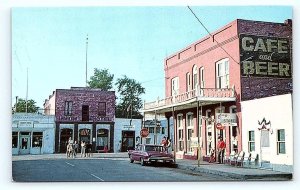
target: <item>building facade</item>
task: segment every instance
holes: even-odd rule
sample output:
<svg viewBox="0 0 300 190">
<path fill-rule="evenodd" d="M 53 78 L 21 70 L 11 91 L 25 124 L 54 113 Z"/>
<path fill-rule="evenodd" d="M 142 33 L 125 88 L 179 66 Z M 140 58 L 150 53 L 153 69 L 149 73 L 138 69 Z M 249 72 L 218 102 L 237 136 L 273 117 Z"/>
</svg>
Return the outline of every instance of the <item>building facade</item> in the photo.
<svg viewBox="0 0 300 190">
<path fill-rule="evenodd" d="M 39 114 L 31 113 L 14 113 L 12 116 L 12 155 L 27 154 L 50 154 L 54 152 L 54 145 L 55 127 L 54 116 L 48 116 Z"/>
<path fill-rule="evenodd" d="M 269 168 L 278 171 L 293 172 L 293 130 L 292 105 L 292 98 L 291 94 L 284 94 L 286 95 L 281 95 L 245 101 L 241 102 L 241 108 L 243 113 L 252 113 L 250 114 L 243 114 L 242 120 L 243 126 L 242 137 L 243 135 L 242 144 L 242 149 L 248 152 L 258 153 L 260 155 L 259 160 L 261 167 Z"/>
<path fill-rule="evenodd" d="M 177 158 L 187 158 L 196 159 L 199 153 L 206 160 L 212 149 L 216 150 L 217 140 L 220 136 L 226 141 L 226 155 L 233 151 L 240 152 L 242 148 L 243 115 L 248 113 L 241 112 L 241 102 L 254 99 L 292 93 L 292 20 L 287 20 L 283 23 L 275 23 L 237 19 L 207 36 L 166 58 L 164 62 L 165 78 L 165 90 L 166 98 L 144 104 L 144 114 L 164 114 L 168 120 L 174 119 L 174 145 Z M 197 148 L 199 144 L 201 148 L 200 153 Z"/>
<path fill-rule="evenodd" d="M 142 120 L 140 119 L 133 119 L 119 118 L 115 118 L 114 139 L 114 152 L 127 152 L 127 150 L 129 150 L 134 149 L 137 143 L 139 143 L 141 127 L 142 125 Z"/>
<path fill-rule="evenodd" d="M 72 87 L 71 89 L 57 89 L 44 103 L 45 114 L 55 113 L 55 152 L 65 152 L 67 143 L 70 137 L 74 141 L 80 142 L 83 141 L 91 143 L 93 146 L 93 151 L 103 151 L 114 152 L 114 129 L 115 107 L 115 101 L 116 99 L 114 91 L 103 91 L 99 89 L 83 88 Z"/>
</svg>

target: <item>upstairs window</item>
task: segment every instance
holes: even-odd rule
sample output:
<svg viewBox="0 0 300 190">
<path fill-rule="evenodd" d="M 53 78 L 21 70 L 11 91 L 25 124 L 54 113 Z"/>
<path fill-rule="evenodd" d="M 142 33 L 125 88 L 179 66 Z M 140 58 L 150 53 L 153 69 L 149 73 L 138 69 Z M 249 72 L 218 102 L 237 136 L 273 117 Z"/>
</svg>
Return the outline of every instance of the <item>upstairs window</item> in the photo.
<svg viewBox="0 0 300 190">
<path fill-rule="evenodd" d="M 216 88 L 229 88 L 229 59 L 227 58 L 216 63 Z"/>
<path fill-rule="evenodd" d="M 71 101 L 65 101 L 65 105 L 64 114 L 66 115 L 70 115 L 68 116 L 72 115 L 72 110 L 73 104 L 72 106 L 73 102 Z"/>
<path fill-rule="evenodd" d="M 197 67 L 195 64 L 193 67 L 193 89 L 196 89 L 196 87 L 198 84 L 198 79 L 197 74 L 198 76 L 197 71 Z"/>
<path fill-rule="evenodd" d="M 82 121 L 89 121 L 89 106 L 87 105 L 82 105 Z"/>
<path fill-rule="evenodd" d="M 201 67 L 199 70 L 200 85 L 201 88 L 204 88 L 204 82 L 205 84 L 204 79 L 204 67 Z"/>
<path fill-rule="evenodd" d="M 176 77 L 172 79 L 171 84 L 171 95 L 174 96 L 178 95 L 179 93 L 179 77 Z"/>
<path fill-rule="evenodd" d="M 101 116 L 106 116 L 106 102 L 99 102 L 98 105 L 98 115 Z"/>
<path fill-rule="evenodd" d="M 190 73 L 187 73 L 186 76 L 186 90 L 188 93 L 191 89 L 191 80 Z"/>
</svg>

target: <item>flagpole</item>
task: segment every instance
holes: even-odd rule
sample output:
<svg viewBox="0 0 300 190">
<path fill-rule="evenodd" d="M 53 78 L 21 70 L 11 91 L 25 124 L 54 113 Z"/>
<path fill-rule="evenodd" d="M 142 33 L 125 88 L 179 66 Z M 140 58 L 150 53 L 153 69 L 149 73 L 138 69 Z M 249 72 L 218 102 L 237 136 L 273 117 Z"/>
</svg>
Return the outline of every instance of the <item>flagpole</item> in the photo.
<svg viewBox="0 0 300 190">
<path fill-rule="evenodd" d="M 26 113 L 28 113 L 28 66 L 27 68 L 27 79 L 26 92 Z"/>
<path fill-rule="evenodd" d="M 88 86 L 87 75 L 87 59 L 88 45 L 88 35 L 87 33 L 86 42 L 86 88 Z"/>
</svg>

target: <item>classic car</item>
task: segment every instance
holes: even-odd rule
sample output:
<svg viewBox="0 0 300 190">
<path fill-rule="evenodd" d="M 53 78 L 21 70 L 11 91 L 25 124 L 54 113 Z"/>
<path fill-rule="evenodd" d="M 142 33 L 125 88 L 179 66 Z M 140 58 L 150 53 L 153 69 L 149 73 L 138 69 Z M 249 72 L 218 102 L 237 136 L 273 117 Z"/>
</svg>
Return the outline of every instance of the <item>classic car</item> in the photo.
<svg viewBox="0 0 300 190">
<path fill-rule="evenodd" d="M 159 145 L 141 144 L 136 146 L 135 150 L 128 150 L 128 153 L 131 164 L 132 163 L 135 161 L 139 161 L 141 164 L 143 166 L 148 163 L 164 163 L 169 164 L 171 165 L 175 163 L 174 158 L 172 154 L 167 152 L 167 149 L 163 146 Z"/>
</svg>

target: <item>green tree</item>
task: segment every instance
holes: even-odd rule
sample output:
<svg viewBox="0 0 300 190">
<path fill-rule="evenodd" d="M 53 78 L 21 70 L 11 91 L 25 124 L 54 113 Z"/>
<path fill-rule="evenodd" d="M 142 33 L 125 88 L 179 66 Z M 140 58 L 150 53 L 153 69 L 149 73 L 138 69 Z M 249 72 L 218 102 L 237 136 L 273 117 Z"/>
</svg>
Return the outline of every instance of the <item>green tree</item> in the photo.
<svg viewBox="0 0 300 190">
<path fill-rule="evenodd" d="M 142 116 L 139 111 L 142 107 L 143 104 L 141 99 L 140 96 L 145 93 L 145 88 L 141 86 L 141 84 L 135 80 L 128 78 L 126 75 L 121 78 L 117 79 L 117 81 L 115 85 L 117 86 L 118 93 L 120 94 L 119 99 L 119 103 L 117 104 L 116 113 L 116 117 L 120 117 L 123 118 L 127 117 L 134 118 L 142 118 Z"/>
<path fill-rule="evenodd" d="M 17 105 L 15 104 L 13 108 L 14 112 L 26 112 L 26 100 L 19 98 L 21 99 L 18 99 Z M 36 106 L 36 102 L 34 100 L 30 99 L 31 100 L 27 100 L 27 112 L 30 113 L 36 113 L 38 110 L 40 108 Z"/>
<path fill-rule="evenodd" d="M 96 68 L 94 70 L 94 75 L 90 77 L 90 81 L 88 81 L 88 84 L 90 88 L 99 88 L 105 91 L 112 89 L 112 83 L 114 76 L 114 75 L 109 73 L 108 70 L 109 69 L 102 69 L 100 70 Z"/>
</svg>

